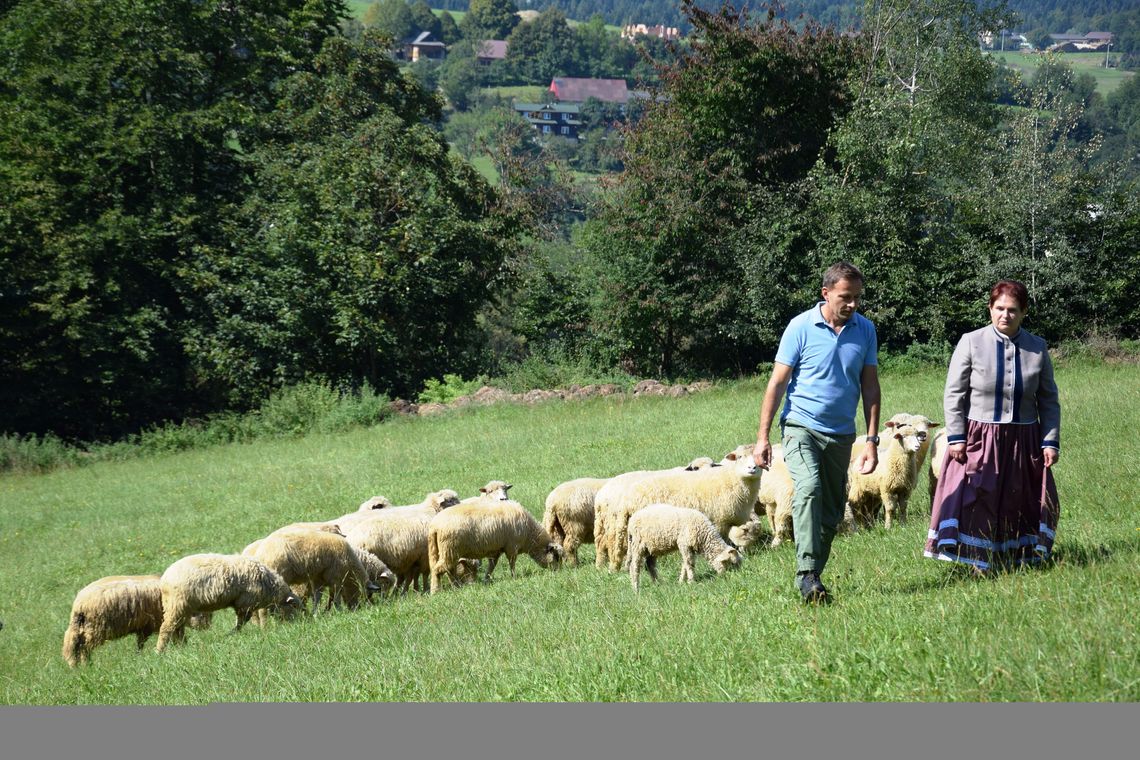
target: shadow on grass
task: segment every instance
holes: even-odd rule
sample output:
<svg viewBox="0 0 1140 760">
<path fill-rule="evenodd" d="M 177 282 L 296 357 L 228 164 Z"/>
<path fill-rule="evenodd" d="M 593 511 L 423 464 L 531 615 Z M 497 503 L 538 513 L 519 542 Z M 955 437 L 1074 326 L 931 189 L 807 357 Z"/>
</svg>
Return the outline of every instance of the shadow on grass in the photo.
<svg viewBox="0 0 1140 760">
<path fill-rule="evenodd" d="M 1045 561 L 1029 566 L 1012 566 L 999 564 L 987 574 L 977 574 L 970 565 L 956 562 L 939 562 L 948 566 L 945 571 L 933 577 L 917 579 L 900 587 L 899 593 L 914 593 L 931 591 L 962 584 L 990 582 L 1003 576 L 1021 572 L 1049 572 L 1059 568 L 1072 567 L 1082 568 L 1104 563 L 1120 555 L 1131 555 L 1140 554 L 1140 540 L 1112 540 L 1094 544 L 1064 543 L 1056 547 L 1052 555 Z"/>
</svg>

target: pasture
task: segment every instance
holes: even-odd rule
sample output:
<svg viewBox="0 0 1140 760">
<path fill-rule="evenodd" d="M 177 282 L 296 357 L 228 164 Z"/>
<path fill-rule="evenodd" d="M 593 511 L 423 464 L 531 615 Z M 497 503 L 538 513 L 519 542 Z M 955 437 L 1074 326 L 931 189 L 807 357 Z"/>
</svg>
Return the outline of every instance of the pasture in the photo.
<svg viewBox="0 0 1140 760">
<path fill-rule="evenodd" d="M 1067 53 L 1056 55 L 1057 59 L 1069 65 L 1076 75 L 1090 74 L 1096 82 L 1096 90 L 1106 97 L 1123 83 L 1128 77 L 1135 76 L 1134 72 L 1104 67 L 1105 57 L 1104 53 Z M 1041 53 L 1003 52 L 990 51 L 996 59 L 1003 59 L 1006 64 L 1018 70 L 1025 79 L 1031 77 L 1042 59 Z M 1111 53 L 1112 58 L 1119 62 L 1119 53 Z"/>
<path fill-rule="evenodd" d="M 501 561 L 492 583 L 385 601 L 355 612 L 343 611 L 226 635 L 234 616 L 223 610 L 209 632 L 189 631 L 187 644 L 156 656 L 153 637 L 141 654 L 130 637 L 96 649 L 91 666 L 71 671 L 59 654 L 74 593 L 92 579 L 111 574 L 158 573 L 180 556 L 200 552 L 234 552 L 286 522 L 337 517 L 376 493 L 407 504 L 445 486 L 470 496 L 487 480 L 500 478 L 516 484 L 511 494 L 539 516 L 547 493 L 562 480 L 679 464 L 701 455 L 718 456 L 754 436 L 764 377 L 726 384 L 682 399 L 613 397 L 527 406 L 501 404 L 426 418 L 402 418 L 356 432 L 221 447 L 0 480 L 0 704 L 195 704 L 255 701 L 1137 701 L 1140 697 L 1140 658 L 1135 601 L 1140 595 L 1140 443 L 1140 372 L 1135 365 L 1061 363 L 1057 371 L 1063 406 L 1063 454 L 1056 473 L 1063 507 L 1053 563 L 980 581 L 921 557 L 928 503 L 923 476 L 911 501 L 910 522 L 889 532 L 880 527 L 837 539 L 825 579 L 838 599 L 830 608 L 804 608 L 792 586 L 794 547 L 752 550 L 742 570 L 716 578 L 701 558 L 695 585 L 679 586 L 677 555 L 662 559 L 659 585 L 643 577 L 641 595 L 633 594 L 628 576 L 594 569 L 592 546 L 583 547 L 584 566 L 549 572 L 520 556 L 515 579 Z M 941 419 L 943 371 L 883 373 L 884 418 L 900 410 Z"/>
</svg>

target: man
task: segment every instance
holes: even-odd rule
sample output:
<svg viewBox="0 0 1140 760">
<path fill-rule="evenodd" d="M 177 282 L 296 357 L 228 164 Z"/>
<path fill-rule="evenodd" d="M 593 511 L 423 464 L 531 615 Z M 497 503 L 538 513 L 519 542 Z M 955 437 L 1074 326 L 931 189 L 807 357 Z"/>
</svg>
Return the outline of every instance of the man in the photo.
<svg viewBox="0 0 1140 760">
<path fill-rule="evenodd" d="M 861 473 L 871 473 L 877 465 L 878 426 L 880 409 L 880 388 L 877 373 L 877 336 L 873 324 L 856 311 L 863 292 L 863 275 L 854 265 L 842 262 L 833 265 L 823 274 L 822 301 L 791 320 L 783 333 L 761 407 L 758 437 L 753 456 L 758 466 L 768 469 L 773 455 L 768 433 L 781 397 L 787 396 L 780 419 L 785 461 L 794 484 L 793 519 L 797 557 L 797 584 L 805 603 L 826 603 L 832 599 L 820 577 L 827 562 L 834 536 L 845 509 L 847 472 L 855 437 L 855 416 L 861 392 L 868 437 L 855 465 Z"/>
</svg>

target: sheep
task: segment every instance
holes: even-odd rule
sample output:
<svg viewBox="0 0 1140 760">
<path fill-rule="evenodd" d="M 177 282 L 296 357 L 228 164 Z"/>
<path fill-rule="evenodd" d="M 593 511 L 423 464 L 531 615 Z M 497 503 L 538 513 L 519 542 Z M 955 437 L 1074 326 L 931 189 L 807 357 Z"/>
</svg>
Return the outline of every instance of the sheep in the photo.
<svg viewBox="0 0 1140 760">
<path fill-rule="evenodd" d="M 708 516 L 722 537 L 726 537 L 733 526 L 745 524 L 750 519 L 757 501 L 762 472 L 751 457 L 739 458 L 730 453 L 729 466 L 691 472 L 683 471 L 658 474 L 632 482 L 620 495 L 605 517 L 605 536 L 611 570 L 618 570 L 626 558 L 626 531 L 629 517 L 640 509 L 654 503 L 666 503 L 698 509 Z"/>
<path fill-rule="evenodd" d="M 594 499 L 594 526 L 593 531 L 595 547 L 595 564 L 598 569 L 605 567 L 613 551 L 610 546 L 609 535 L 606 526 L 606 518 L 628 486 L 639 480 L 666 473 L 703 470 L 710 469 L 714 464 L 711 458 L 701 457 L 691 461 L 687 465 L 660 470 L 633 471 L 620 474 L 609 479 L 597 492 Z M 722 463 L 733 461 L 736 457 L 730 459 L 726 457 Z M 624 544 L 624 533 L 620 538 Z"/>
<path fill-rule="evenodd" d="M 380 514 L 398 514 L 423 513 L 431 515 L 441 510 L 459 503 L 459 496 L 454 490 L 445 489 L 440 491 L 429 493 L 422 502 L 416 504 L 396 506 L 387 505 L 382 508 L 378 508 L 366 510 L 362 509 L 325 522 L 339 526 L 345 534 L 357 524 Z"/>
<path fill-rule="evenodd" d="M 588 478 L 580 478 L 557 485 L 546 498 L 543 520 L 543 526 L 556 542 L 562 546 L 566 558 L 571 565 L 578 566 L 579 562 L 577 550 L 582 543 L 594 543 L 595 495 L 610 479 Z"/>
<path fill-rule="evenodd" d="M 728 540 L 742 552 L 746 552 L 752 545 L 761 541 L 765 534 L 765 528 L 759 519 L 754 516 L 742 525 L 732 527 L 729 531 Z"/>
<path fill-rule="evenodd" d="M 941 469 L 947 450 L 947 440 L 946 431 L 942 430 L 935 435 L 930 445 L 931 451 L 928 478 L 928 487 L 931 505 L 933 505 Z"/>
<path fill-rule="evenodd" d="M 905 523 L 907 503 L 917 480 L 917 459 L 920 443 L 916 429 L 908 425 L 894 428 L 883 445 L 879 447 L 879 463 L 875 470 L 868 474 L 860 473 L 855 466 L 859 452 L 853 450 L 851 466 L 848 475 L 847 504 L 856 524 L 871 526 L 881 505 L 885 509 L 885 528 L 890 529 L 894 519 Z"/>
<path fill-rule="evenodd" d="M 381 495 L 377 495 L 361 503 L 358 509 L 359 512 L 364 512 L 391 507 L 392 503 L 389 499 Z"/>
<path fill-rule="evenodd" d="M 239 555 L 195 554 L 179 559 L 167 568 L 160 578 L 163 615 L 156 651 L 162 652 L 171 640 L 182 641 L 185 624 L 196 613 L 216 611 L 228 607 L 235 611 L 237 622 L 233 632 L 239 631 L 258 609 L 277 606 L 297 609 L 299 602 L 281 576 L 253 558 Z"/>
<path fill-rule="evenodd" d="M 680 551 L 682 564 L 679 582 L 694 582 L 694 552 L 702 554 L 719 575 L 729 568 L 738 568 L 741 563 L 740 551 L 725 542 L 708 516 L 696 509 L 661 503 L 648 505 L 630 516 L 628 531 L 631 582 L 634 590 L 639 591 L 640 568 L 643 560 L 653 580 L 657 582 L 656 558 L 674 551 Z"/>
<path fill-rule="evenodd" d="M 280 575 L 298 598 L 314 598 L 314 613 L 319 605 L 319 591 L 328 586 L 332 599 L 341 598 L 350 609 L 356 609 L 363 595 L 380 590 L 380 586 L 369 581 L 368 574 L 354 549 L 343 536 L 312 529 L 280 530 L 246 547 L 242 554 L 258 560 Z M 265 616 L 259 612 L 259 622 L 264 623 Z"/>
<path fill-rule="evenodd" d="M 884 423 L 884 427 L 889 429 L 909 425 L 915 429 L 920 443 L 920 448 L 917 458 L 917 466 L 921 468 L 930 446 L 930 431 L 941 424 L 922 415 L 906 413 L 897 413 Z M 860 451 L 866 440 L 866 436 L 860 436 L 855 440 L 854 451 Z"/>
<path fill-rule="evenodd" d="M 159 631 L 163 618 L 161 587 L 159 575 L 136 575 L 132 576 L 108 576 L 92 582 L 78 592 L 72 605 L 69 626 L 63 638 L 62 655 L 71 667 L 90 661 L 92 650 L 106 642 L 135 634 L 138 649 L 142 650 L 148 638 Z M 208 629 L 213 614 L 207 612 L 192 616 L 187 622 L 191 628 Z"/>
<path fill-rule="evenodd" d="M 455 586 L 462 585 L 462 579 L 455 573 L 461 558 L 489 559 L 484 580 L 489 581 L 499 557 L 505 553 L 513 578 L 517 556 L 520 552 L 528 555 L 541 566 L 556 569 L 560 564 L 563 553 L 562 548 L 553 542 L 549 534 L 535 518 L 518 502 L 508 500 L 486 504 L 462 504 L 437 514 L 429 524 L 428 546 L 431 594 L 437 593 L 441 588 L 442 576 L 447 575 Z"/>
<path fill-rule="evenodd" d="M 485 500 L 494 501 L 505 501 L 509 499 L 508 492 L 513 486 L 505 481 L 492 480 L 482 487 L 478 496 L 462 499 L 459 503 L 473 503 Z"/>
<path fill-rule="evenodd" d="M 345 536 L 339 524 L 335 522 L 322 521 L 320 522 L 295 522 L 277 529 L 270 534 L 271 536 L 298 530 L 311 530 L 325 532 L 342 537 Z"/>
</svg>

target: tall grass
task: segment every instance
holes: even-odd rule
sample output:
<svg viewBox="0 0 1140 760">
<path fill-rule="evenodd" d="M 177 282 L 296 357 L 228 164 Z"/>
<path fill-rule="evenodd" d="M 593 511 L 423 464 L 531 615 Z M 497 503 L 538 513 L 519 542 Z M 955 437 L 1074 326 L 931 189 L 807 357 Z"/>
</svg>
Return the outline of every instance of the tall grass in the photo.
<svg viewBox="0 0 1140 760">
<path fill-rule="evenodd" d="M 701 561 L 696 584 L 681 586 L 676 556 L 661 561 L 662 581 L 633 594 L 628 577 L 594 569 L 591 547 L 583 547 L 584 567 L 549 573 L 521 557 L 513 580 L 503 562 L 493 582 L 428 596 L 411 595 L 367 608 L 225 635 L 233 615 L 220 613 L 211 631 L 190 633 L 188 643 L 159 656 L 124 639 L 96 650 L 92 667 L 69 671 L 59 652 L 73 594 L 92 579 L 109 574 L 159 572 L 180 556 L 203 551 L 233 552 L 285 522 L 336 516 L 377 492 L 404 504 L 445 486 L 469 496 L 492 477 L 515 483 L 512 494 L 537 515 L 552 486 L 569 478 L 673 465 L 703 454 L 717 456 L 754 436 L 763 379 L 741 381 L 681 399 L 610 397 L 534 406 L 498 405 L 332 433 L 238 443 L 48 473 L 0 477 L 0 702 L 8 704 L 202 704 L 215 701 L 818 700 L 1140 700 L 1140 651 L 1133 608 L 1140 589 L 1140 499 L 1135 491 L 1140 474 L 1140 375 L 1134 365 L 1070 364 L 1058 368 L 1064 414 L 1062 458 L 1056 472 L 1063 508 L 1053 564 L 979 582 L 920 556 L 927 499 L 923 482 L 912 500 L 910 522 L 889 532 L 879 528 L 838 539 L 825 579 L 838 599 L 830 608 L 804 608 L 792 586 L 793 546 L 751 553 L 742 570 L 716 578 Z M 884 372 L 885 415 L 906 410 L 939 419 L 944 370 Z"/>
</svg>

